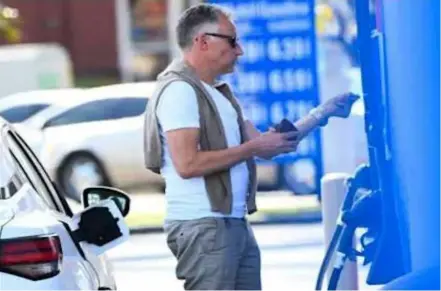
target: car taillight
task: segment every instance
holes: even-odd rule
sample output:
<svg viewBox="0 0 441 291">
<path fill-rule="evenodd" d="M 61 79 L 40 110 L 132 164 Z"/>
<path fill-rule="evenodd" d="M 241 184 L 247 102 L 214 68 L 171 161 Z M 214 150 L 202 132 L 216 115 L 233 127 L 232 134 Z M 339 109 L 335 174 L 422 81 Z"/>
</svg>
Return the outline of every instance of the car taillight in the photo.
<svg viewBox="0 0 441 291">
<path fill-rule="evenodd" d="M 54 276 L 59 273 L 62 257 L 61 243 L 59 237 L 55 235 L 49 236 L 27 237 L 24 238 L 0 240 L 0 271 L 1 271 L 34 280 L 40 280 Z"/>
</svg>

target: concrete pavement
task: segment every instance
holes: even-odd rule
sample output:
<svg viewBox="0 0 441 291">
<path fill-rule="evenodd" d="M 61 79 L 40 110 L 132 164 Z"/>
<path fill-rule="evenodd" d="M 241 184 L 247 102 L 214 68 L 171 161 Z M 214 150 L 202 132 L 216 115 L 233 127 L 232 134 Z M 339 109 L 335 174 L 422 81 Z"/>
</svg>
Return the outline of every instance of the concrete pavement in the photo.
<svg viewBox="0 0 441 291">
<path fill-rule="evenodd" d="M 253 227 L 256 238 L 261 248 L 262 264 L 262 278 L 263 290 L 282 290 L 286 289 L 295 290 L 313 290 L 321 261 L 325 251 L 324 246 L 324 234 L 321 222 L 311 224 L 259 225 Z M 171 290 L 183 290 L 183 282 L 177 280 L 175 276 L 176 261 L 166 246 L 164 233 L 131 236 L 129 241 L 109 251 L 108 255 L 114 267 L 118 290 L 156 289 Z M 369 286 L 364 283 L 368 269 L 359 265 L 359 290 L 378 289 L 378 286 Z"/>
</svg>

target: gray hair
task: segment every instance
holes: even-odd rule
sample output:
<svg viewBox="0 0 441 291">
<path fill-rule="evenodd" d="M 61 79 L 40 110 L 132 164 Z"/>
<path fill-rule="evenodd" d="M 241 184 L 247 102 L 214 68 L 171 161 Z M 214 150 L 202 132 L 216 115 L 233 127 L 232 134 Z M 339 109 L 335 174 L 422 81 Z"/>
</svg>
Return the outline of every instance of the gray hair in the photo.
<svg viewBox="0 0 441 291">
<path fill-rule="evenodd" d="M 200 4 L 193 6 L 184 11 L 179 20 L 176 30 L 177 37 L 177 41 L 179 46 L 182 50 L 188 49 L 192 44 L 194 36 L 201 31 L 202 28 L 210 27 L 211 30 L 216 29 L 221 17 L 224 16 L 230 19 L 230 13 L 226 10 L 216 5 L 210 4 Z M 216 32 L 215 30 L 210 32 Z"/>
</svg>

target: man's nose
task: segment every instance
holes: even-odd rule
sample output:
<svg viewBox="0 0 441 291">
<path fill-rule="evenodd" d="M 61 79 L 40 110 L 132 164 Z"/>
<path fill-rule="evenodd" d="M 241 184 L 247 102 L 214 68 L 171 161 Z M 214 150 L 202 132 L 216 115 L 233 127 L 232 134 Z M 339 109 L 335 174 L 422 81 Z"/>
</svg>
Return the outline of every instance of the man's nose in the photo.
<svg viewBox="0 0 441 291">
<path fill-rule="evenodd" d="M 239 56 L 243 55 L 244 53 L 244 52 L 241 45 L 238 43 L 237 44 L 235 50 L 236 48 L 236 55 Z"/>
</svg>

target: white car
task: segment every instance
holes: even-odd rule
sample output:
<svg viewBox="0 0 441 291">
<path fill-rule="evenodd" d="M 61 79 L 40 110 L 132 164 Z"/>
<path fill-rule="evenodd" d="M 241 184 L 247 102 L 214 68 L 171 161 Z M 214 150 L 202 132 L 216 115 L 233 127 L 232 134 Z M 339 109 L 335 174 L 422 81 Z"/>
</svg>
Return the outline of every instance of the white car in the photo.
<svg viewBox="0 0 441 291">
<path fill-rule="evenodd" d="M 0 116 L 2 117 L 11 123 L 20 123 L 52 105 L 61 104 L 67 100 L 74 99 L 80 95 L 82 89 L 76 88 L 64 88 L 62 89 L 56 89 L 38 90 L 26 91 L 13 94 L 0 98 Z"/>
<path fill-rule="evenodd" d="M 105 257 L 105 252 L 128 239 L 129 232 L 123 218 L 129 211 L 130 201 L 127 195 L 113 188 L 101 187 L 90 187 L 83 192 L 83 202 L 85 209 L 74 215 L 65 199 L 57 190 L 34 154 L 20 136 L 4 119 L 0 118 L 0 290 L 108 290 L 117 289 L 111 266 Z"/>
<path fill-rule="evenodd" d="M 36 114 L 21 125 L 40 130 L 43 134 L 43 144 L 39 155 L 49 174 L 69 197 L 79 201 L 82 190 L 91 185 L 102 185 L 123 188 L 149 184 L 163 185 L 163 179 L 145 168 L 143 153 L 143 139 L 144 113 L 148 99 L 155 89 L 155 82 L 141 82 L 105 86 L 84 90 L 80 97 L 56 107 L 51 107 Z"/>
<path fill-rule="evenodd" d="M 82 90 L 78 88 L 62 88 L 60 89 L 35 90 L 16 93 L 0 98 L 0 117 L 2 117 L 10 123 L 14 124 L 17 131 L 20 132 L 27 142 L 35 152 L 39 153 L 43 144 L 43 136 L 40 130 L 29 127 L 23 125 L 28 119 L 37 114 L 50 108 L 64 108 L 71 105 L 71 99 L 76 101 L 80 98 Z"/>
</svg>

